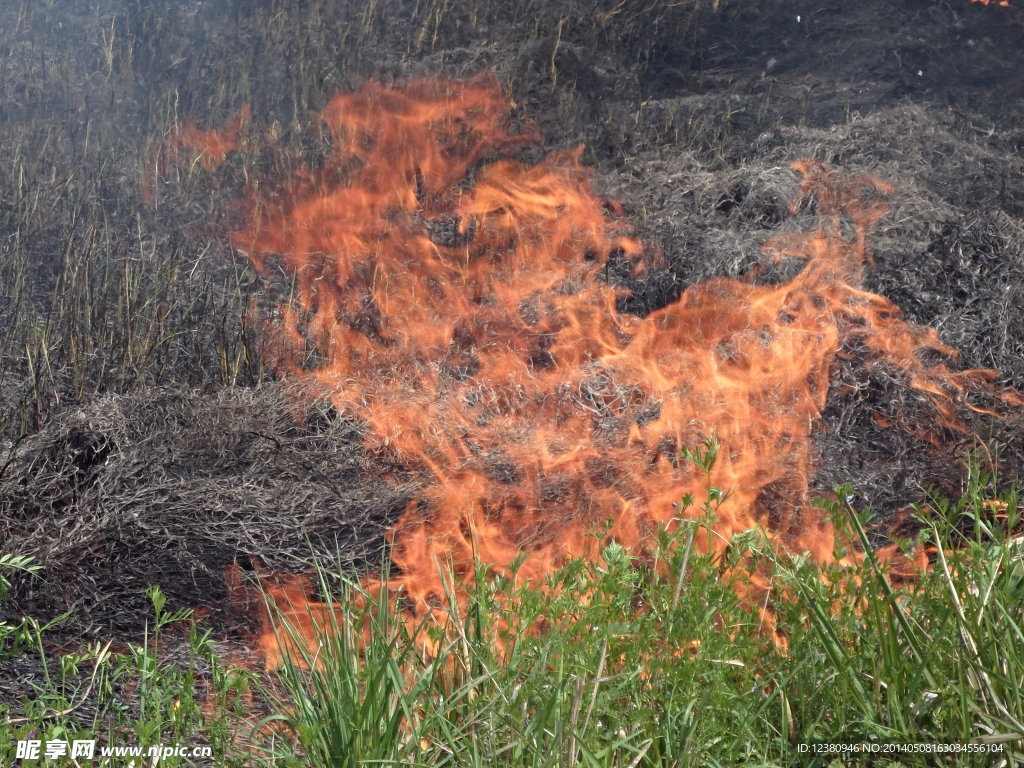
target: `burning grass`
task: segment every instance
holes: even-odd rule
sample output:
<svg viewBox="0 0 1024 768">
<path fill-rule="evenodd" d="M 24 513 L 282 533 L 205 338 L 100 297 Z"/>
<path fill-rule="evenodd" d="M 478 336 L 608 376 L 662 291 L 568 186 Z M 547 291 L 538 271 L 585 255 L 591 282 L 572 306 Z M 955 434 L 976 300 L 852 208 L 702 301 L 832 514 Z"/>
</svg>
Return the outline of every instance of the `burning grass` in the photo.
<svg viewBox="0 0 1024 768">
<path fill-rule="evenodd" d="M 789 743 L 794 721 L 784 684 L 763 683 L 765 647 L 793 647 L 795 604 L 845 679 L 847 644 L 835 625 L 872 623 L 904 638 L 884 651 L 919 665 L 902 705 L 925 713 L 940 694 L 922 617 L 907 618 L 890 579 L 917 580 L 907 567 L 891 575 L 873 550 L 855 512 L 853 537 L 808 500 L 812 463 L 808 436 L 825 405 L 838 356 L 892 369 L 935 410 L 918 434 L 938 444 L 950 430 L 968 431 L 961 413 L 1019 407 L 1019 393 L 993 387 L 994 371 L 957 371 L 948 365 L 956 355 L 933 330 L 904 321 L 896 305 L 860 288 L 873 259 L 867 244 L 872 226 L 888 213 L 889 184 L 869 176 L 844 179 L 816 160 L 794 164 L 804 179 L 792 211 L 811 199 L 817 219 L 814 230 L 771 237 L 763 248 L 769 262 L 798 258 L 804 265 L 790 279 L 768 284 L 722 279 L 699 283 L 643 322 L 617 312 L 614 288 L 600 279 L 614 251 L 645 269 L 656 259 L 596 194 L 573 155 L 553 154 L 534 166 L 503 156 L 538 139 L 534 132 L 507 133 L 504 101 L 493 82 L 479 78 L 464 82 L 425 79 L 394 90 L 372 84 L 332 102 L 323 115 L 334 145 L 324 167 L 249 198 L 250 219 L 231 239 L 269 280 L 282 272 L 295 288 L 265 325 L 274 368 L 367 422 L 366 448 L 422 489 L 392 532 L 395 572 L 355 600 L 316 600 L 311 584 L 288 576 L 271 580 L 260 639 L 269 670 L 281 670 L 289 693 L 276 703 L 307 757 L 315 761 L 424 759 L 465 754 L 462 738 L 482 754 L 515 762 L 552 752 L 561 763 L 686 759 L 688 745 L 650 732 L 691 729 L 692 702 L 674 712 L 678 669 L 728 636 L 748 653 L 708 661 L 734 668 L 748 694 L 779 705 L 785 725 L 753 743 Z M 602 682 L 628 678 L 628 690 L 610 694 L 616 736 L 586 736 Z M 599 649 L 590 680 L 577 674 L 574 694 L 563 680 L 566 659 Z M 516 731 L 491 702 L 505 698 L 538 733 Z M 706 611 L 681 624 L 675 611 L 690 590 Z M 846 693 L 868 707 L 869 690 L 855 673 Z M 521 663 L 546 679 L 533 702 L 522 690 L 531 680 Z M 698 495 L 708 491 L 703 515 L 673 501 Z M 992 704 L 1014 729 L 1020 724 L 992 687 Z M 942 586 L 956 591 L 941 542 Z M 683 585 L 689 566 L 714 580 Z M 705 453 L 678 448 L 708 434 Z M 638 701 L 652 719 L 622 717 Z M 519 692 L 494 683 L 510 670 Z M 432 733 L 432 716 L 450 725 L 441 736 Z"/>
<path fill-rule="evenodd" d="M 515 562 L 522 579 L 540 583 L 567 559 L 592 557 L 610 541 L 641 557 L 659 528 L 673 530 L 693 516 L 674 502 L 705 492 L 705 479 L 680 457 L 680 447 L 714 439 L 716 458 L 707 483 L 721 489 L 713 535 L 695 541 L 698 553 L 725 552 L 739 533 L 758 527 L 783 546 L 827 564 L 833 556 L 833 531 L 807 499 L 815 470 L 810 433 L 822 420 L 840 358 L 868 370 L 885 369 L 932 408 L 912 422 L 898 405 L 873 417 L 939 446 L 953 432 L 969 433 L 964 413 L 998 414 L 1022 405 L 1019 393 L 993 385 L 997 371 L 956 370 L 956 354 L 933 329 L 907 322 L 892 302 L 861 287 L 873 261 L 869 245 L 872 229 L 889 211 L 890 184 L 868 175 L 845 179 L 815 159 L 793 164 L 803 178 L 790 211 L 813 208 L 816 220 L 810 231 L 775 235 L 763 244 L 765 263 L 740 280 L 714 279 L 692 285 L 674 302 L 642 319 L 618 311 L 619 290 L 606 279 L 613 258 L 632 263 L 635 272 L 659 267 L 660 253 L 645 246 L 619 216 L 620 206 L 595 194 L 577 152 L 554 152 L 533 164 L 515 158 L 518 149 L 541 142 L 531 121 L 512 133 L 509 102 L 492 76 L 482 74 L 462 82 L 428 77 L 392 89 L 373 82 L 331 101 L 321 117 L 332 141 L 323 165 L 247 190 L 244 225 L 230 236 L 265 279 L 284 298 L 265 320 L 266 354 L 278 374 L 333 402 L 338 412 L 366 423 L 365 448 L 395 478 L 411 479 L 418 491 L 390 535 L 396 572 L 387 585 L 405 600 L 413 621 L 454 609 L 451 600 L 474 583 L 480 564 L 506 576 Z M 788 260 L 802 264 L 789 279 L 757 284 L 761 269 Z M 752 573 L 743 589 L 752 605 L 768 601 L 768 585 Z M 207 131 L 203 143 L 236 142 L 236 119 L 224 139 Z M 168 141 L 176 149 L 196 132 L 189 126 Z M 439 578 L 439 564 L 453 575 L 454 588 Z"/>
<path fill-rule="evenodd" d="M 448 626 L 434 629 L 440 652 L 426 659 L 400 608 L 383 591 L 367 595 L 351 583 L 314 649 L 307 646 L 286 662 L 270 697 L 283 717 L 282 755 L 320 765 L 357 766 L 362 761 L 408 761 L 419 765 L 584 766 L 782 765 L 806 761 L 794 746 L 816 742 L 879 745 L 875 755 L 852 755 L 851 764 L 932 765 L 955 759 L 959 765 L 984 765 L 1003 758 L 1011 765 L 1021 747 L 1024 681 L 1021 589 L 1024 584 L 1020 543 L 994 527 L 979 494 L 989 479 L 975 474 L 968 500 L 931 512 L 928 539 L 944 553 L 936 567 L 904 588 L 893 590 L 863 534 L 862 520 L 831 507 L 837 529 L 866 548 L 867 557 L 857 565 L 823 566 L 778 550 L 768 538 L 755 534 L 744 539 L 779 590 L 773 603 L 791 644 L 784 654 L 763 636 L 761 612 L 736 596 L 738 547 L 723 556 L 694 554 L 668 532 L 659 538 L 658 551 L 669 567 L 665 577 L 613 544 L 595 561 L 574 560 L 549 576 L 544 591 L 525 585 L 517 574 L 495 575 L 483 570 L 469 601 Z M 886 743 L 956 743 L 958 755 L 884 754 Z M 282 617 L 278 631 L 299 641 L 303 633 Z M 1019 525 L 1015 497 L 1007 499 L 1011 531 Z M 969 540 L 957 531 L 968 519 L 975 533 Z"/>
<path fill-rule="evenodd" d="M 516 571 L 503 576 L 481 569 L 474 590 L 446 626 L 431 627 L 438 652 L 425 658 L 417 629 L 385 589 L 367 594 L 357 582 L 320 570 L 317 588 L 335 603 L 311 648 L 304 630 L 275 612 L 276 631 L 297 641 L 277 672 L 263 677 L 223 666 L 222 653 L 187 617 L 164 613 L 162 596 L 153 592 L 157 631 L 139 648 L 92 649 L 66 658 L 30 705 L 6 726 L 14 738 L 93 734 L 110 744 L 144 744 L 157 732 L 167 741 L 214 744 L 217 765 L 359 766 L 378 761 L 424 766 L 496 766 L 518 768 L 811 764 L 814 756 L 798 751 L 799 744 L 867 744 L 877 752 L 847 756 L 846 764 L 916 766 L 1013 764 L 1024 756 L 1024 572 L 1017 496 L 990 494 L 996 482 L 973 466 L 960 501 L 935 500 L 922 514 L 925 541 L 941 553 L 930 570 L 894 589 L 862 533 L 868 515 L 834 503 L 823 506 L 842 539 L 857 543 L 867 556 L 827 567 L 786 552 L 755 530 L 722 555 L 689 552 L 686 529 L 660 534 L 655 547 L 667 568 L 652 568 L 616 544 L 605 546 L 597 559 L 569 561 L 546 578 L 546 590 L 525 584 Z M 790 646 L 784 653 L 764 634 L 760 610 L 739 598 L 735 581 L 756 566 L 777 586 L 772 605 Z M 944 752 L 889 752 L 889 744 L 934 744 Z M 176 629 L 191 639 L 173 654 L 158 653 Z M 693 524 L 698 537 L 710 531 L 710 519 Z M 753 558 L 739 559 L 741 545 Z"/>
<path fill-rule="evenodd" d="M 1020 123 L 1017 37 L 1008 45 L 1000 8 L 823 1 L 811 15 L 801 2 L 495 2 L 437 0 L 409 5 L 322 0 L 151 4 L 102 0 L 95 4 L 11 3 L 4 7 L 0 124 L 0 360 L 0 537 L 5 551 L 34 555 L 42 578 L 12 575 L 0 681 L 18 735 L 100 732 L 116 743 L 160 735 L 216 741 L 219 763 L 259 762 L 217 723 L 250 727 L 249 671 L 223 672 L 202 636 L 144 635 L 146 585 L 159 581 L 176 609 L 212 601 L 211 623 L 223 630 L 221 566 L 240 554 L 294 570 L 308 536 L 330 569 L 350 560 L 432 482 L 422 468 L 361 448 L 381 437 L 318 403 L 305 426 L 293 424 L 274 387 L 220 389 L 264 378 L 253 320 L 262 295 L 270 319 L 287 315 L 216 236 L 240 225 L 218 212 L 248 171 L 294 171 L 298 155 L 315 171 L 331 153 L 330 130 L 306 130 L 330 99 L 374 77 L 464 76 L 489 66 L 558 147 L 587 142 L 581 159 L 564 152 L 544 165 L 593 198 L 586 166 L 597 166 L 594 186 L 627 201 L 627 210 L 598 206 L 603 228 L 630 243 L 657 241 L 667 261 L 631 274 L 630 247 L 609 251 L 602 274 L 578 296 L 601 296 L 632 327 L 708 277 L 749 275 L 767 230 L 782 226 L 793 182 L 787 163 L 809 155 L 894 183 L 893 216 L 876 224 L 878 265 L 861 288 L 893 299 L 918 326 L 933 326 L 977 368 L 1000 368 L 1004 383 L 1022 384 Z M 951 528 L 949 569 L 893 595 L 863 587 L 838 604 L 781 535 L 764 538 L 735 516 L 736 546 L 694 553 L 686 568 L 657 534 L 671 504 L 637 527 L 647 549 L 620 550 L 622 529 L 586 536 L 537 570 L 560 590 L 518 595 L 527 564 L 501 554 L 498 570 L 479 568 L 473 526 L 450 526 L 465 584 L 435 667 L 410 655 L 408 669 L 426 672 L 420 689 L 395 684 L 392 656 L 415 651 L 401 622 L 379 625 L 368 671 L 342 639 L 363 620 L 344 594 L 302 594 L 328 607 L 303 638 L 332 623 L 323 657 L 338 661 L 334 680 L 287 666 L 293 684 L 321 684 L 345 705 L 330 713 L 297 687 L 280 713 L 295 733 L 343 732 L 368 712 L 376 725 L 346 755 L 416 754 L 427 764 L 683 764 L 703 753 L 720 762 L 793 762 L 796 738 L 864 736 L 1015 739 L 1020 676 L 1017 550 L 982 531 L 970 546 Z M 934 431 L 934 408 L 897 365 L 866 367 L 859 346 L 829 381 L 836 392 L 800 480 L 818 493 L 849 478 L 888 515 L 937 481 L 949 495 L 961 491 L 954 430 Z M 503 668 L 481 637 L 518 625 L 507 601 L 520 598 L 553 621 Z M 759 561 L 757 598 L 767 596 L 790 655 L 777 655 L 756 598 L 741 602 L 734 591 L 744 545 Z M 593 509 L 575 509 L 577 521 L 601 523 L 607 499 L 650 501 L 608 470 L 592 466 L 577 478 L 607 480 Z M 610 417 L 599 436 L 642 437 L 619 453 L 642 468 L 655 412 L 643 411 L 627 430 Z M 522 480 L 515 461 L 457 453 L 469 473 L 504 488 Z M 433 209 L 428 234 L 443 250 L 469 245 L 468 230 Z M 153 159 L 181 194 L 158 194 L 145 206 L 138 168 Z M 598 378 L 587 388 L 587 405 L 634 407 L 617 381 Z M 224 136 L 187 124 L 182 113 L 214 126 L 248 101 L 253 121 Z M 244 135 L 280 136 L 288 150 L 247 161 Z M 982 490 L 970 485 L 942 519 L 974 520 Z M 452 602 L 427 550 L 425 602 Z M 332 358 L 311 334 L 299 346 L 307 375 Z M 764 507 L 786 510 L 802 484 L 769 484 Z M 459 348 L 436 378 L 457 391 L 469 357 Z M 785 258 L 747 287 L 777 286 L 800 272 Z M 676 451 L 702 437 L 695 429 L 661 451 L 671 475 L 688 464 Z M 191 660 L 212 692 L 204 707 L 187 694 Z M 774 591 L 788 573 L 808 574 L 787 608 Z M 870 586 L 870 562 L 855 559 L 844 573 Z M 281 759 L 298 764 L 317 751 L 316 736 Z M 671 665 L 658 655 L 653 626 L 680 655 Z M 668 538 L 709 530 L 691 513 Z M 338 191 L 360 169 L 328 164 Z M 635 611 L 638 592 L 656 609 L 649 628 Z M 1021 432 L 1006 428 L 1010 478 Z M 526 478 L 557 501 L 560 488 L 533 473 Z M 791 228 L 812 232 L 814 211 L 805 207 Z M 485 156 L 480 171 L 509 166 L 518 158 Z M 429 446 L 451 456 L 453 429 Z M 383 468 L 404 484 L 384 488 L 373 473 Z M 815 539 L 825 561 L 835 556 L 829 536 Z M 687 621 L 659 625 L 666 604 Z M 103 649 L 110 633 L 141 642 Z M 567 351 L 540 347 L 534 366 Z M 934 344 L 921 364 L 948 363 Z M 971 429 L 991 422 L 956 408 Z M 387 594 L 383 613 L 410 614 Z M 525 525 L 531 544 L 554 531 Z M 40 633 L 26 614 L 57 623 Z M 400 231 L 415 231 L 415 217 L 398 218 Z M 170 136 L 163 159 L 151 149 Z M 448 425 L 467 417 L 453 407 Z"/>
</svg>

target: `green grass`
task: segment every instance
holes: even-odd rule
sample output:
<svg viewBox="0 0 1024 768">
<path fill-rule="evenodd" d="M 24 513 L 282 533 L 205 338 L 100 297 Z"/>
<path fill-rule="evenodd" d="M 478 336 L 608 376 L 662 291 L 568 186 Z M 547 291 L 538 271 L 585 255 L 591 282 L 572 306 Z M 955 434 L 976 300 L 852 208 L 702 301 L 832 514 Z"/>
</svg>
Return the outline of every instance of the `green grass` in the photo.
<svg viewBox="0 0 1024 768">
<path fill-rule="evenodd" d="M 1024 760 L 1024 554 L 1021 538 L 1005 534 L 1021 527 L 1015 490 L 999 496 L 1005 518 L 993 517 L 991 478 L 972 470 L 964 497 L 955 503 L 939 500 L 921 518 L 926 542 L 939 544 L 934 566 L 918 579 L 893 587 L 868 542 L 865 516 L 840 503 L 827 504 L 841 530 L 865 551 L 860 566 L 820 568 L 804 556 L 786 555 L 756 530 L 740 536 L 725 557 L 699 555 L 688 545 L 714 515 L 714 488 L 703 519 L 661 536 L 652 554 L 641 561 L 613 543 L 598 562 L 571 561 L 540 586 L 478 570 L 478 584 L 447 626 L 412 626 L 398 614 L 398 603 L 383 593 L 363 594 L 358 584 L 321 571 L 321 590 L 333 593 L 339 607 L 315 649 L 306 647 L 270 676 L 235 669 L 220 656 L 210 636 L 185 614 L 165 614 L 161 592 L 150 590 L 154 618 L 142 642 L 117 649 L 97 645 L 62 657 L 45 647 L 45 629 L 31 623 L 3 629 L 5 658 L 37 653 L 49 674 L 32 699 L 0 707 L 10 738 L 84 736 L 115 745 L 210 744 L 216 765 L 357 766 L 397 765 L 530 768 L 773 765 L 831 765 L 839 756 L 799 751 L 812 744 L 947 745 L 946 749 L 996 749 L 998 753 L 844 755 L 842 765 L 1016 765 Z M 778 648 L 758 606 L 743 604 L 735 587 L 753 569 L 773 582 L 770 607 L 789 648 Z M 437 652 L 424 654 L 423 637 L 430 637 Z M 185 758 L 169 758 L 165 765 L 198 764 Z M 164 637 L 171 628 L 179 628 L 173 644 Z"/>
<path fill-rule="evenodd" d="M 33 685 L 35 693 L 17 702 L 0 702 L 0 764 L 14 764 L 17 740 L 97 740 L 95 760 L 78 759 L 80 765 L 128 765 L 130 758 L 100 758 L 100 747 L 167 746 L 210 747 L 218 765 L 232 764 L 230 757 L 249 712 L 246 706 L 249 674 L 226 663 L 218 653 L 209 631 L 203 631 L 187 612 L 164 613 L 164 595 L 154 586 L 148 592 L 153 608 L 152 620 L 140 642 L 97 643 L 69 652 L 56 652 L 46 638 L 64 616 L 43 627 L 29 618 L 15 624 L 0 624 L 0 663 L 38 659 L 43 678 Z M 160 765 L 175 766 L 210 764 L 210 760 L 198 760 L 173 756 L 161 760 Z M 55 764 L 54 760 L 24 760 L 17 763 L 25 766 Z M 165 640 L 168 630 L 176 635 L 170 643 Z"/>
<path fill-rule="evenodd" d="M 925 534 L 943 553 L 929 573 L 907 587 L 891 588 L 869 545 L 862 566 L 821 569 L 804 558 L 785 555 L 755 532 L 745 538 L 751 555 L 730 569 L 710 556 L 687 555 L 684 532 L 662 538 L 657 555 L 668 568 L 647 568 L 614 543 L 598 563 L 573 562 L 549 578 L 543 589 L 480 571 L 478 587 L 449 627 L 428 628 L 441 651 L 425 660 L 415 635 L 380 595 L 363 595 L 371 608 L 358 608 L 353 584 L 338 596 L 341 608 L 318 645 L 286 665 L 268 696 L 277 708 L 271 764 L 341 766 L 398 764 L 473 767 L 760 765 L 828 764 L 838 756 L 800 753 L 800 744 L 937 744 L 1003 750 L 998 753 L 845 755 L 846 764 L 873 765 L 1014 765 L 1024 759 L 1024 567 L 1020 540 L 1005 536 L 1019 524 L 1015 493 L 1005 498 L 1009 519 L 996 528 L 984 503 L 985 478 L 977 478 L 961 502 L 941 504 L 927 519 Z M 772 608 L 789 645 L 779 651 L 764 629 L 759 607 L 742 604 L 733 585 L 745 565 L 766 569 L 775 586 Z M 834 504 L 832 512 L 854 541 L 866 542 L 863 516 Z M 361 629 L 369 625 L 369 641 L 360 644 Z"/>
</svg>

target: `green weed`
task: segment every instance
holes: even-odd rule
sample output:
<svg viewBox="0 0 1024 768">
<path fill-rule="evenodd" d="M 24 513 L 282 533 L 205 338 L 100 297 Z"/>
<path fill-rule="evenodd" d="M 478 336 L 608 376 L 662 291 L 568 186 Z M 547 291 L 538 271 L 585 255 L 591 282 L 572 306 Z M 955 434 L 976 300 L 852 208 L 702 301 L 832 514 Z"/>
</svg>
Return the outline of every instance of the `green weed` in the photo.
<svg viewBox="0 0 1024 768">
<path fill-rule="evenodd" d="M 776 629 L 788 639 L 785 651 L 771 640 L 758 607 L 740 601 L 723 558 L 693 554 L 691 526 L 661 536 L 655 557 L 668 567 L 654 568 L 612 543 L 599 562 L 570 562 L 540 588 L 480 569 L 476 587 L 446 627 L 410 628 L 400 614 L 401 604 L 383 594 L 362 594 L 353 582 L 336 598 L 339 607 L 314 650 L 295 640 L 301 651 L 276 677 L 272 744 L 258 760 L 284 765 L 383 765 L 548 767 L 827 764 L 835 758 L 854 765 L 1014 765 L 1023 758 L 1024 570 L 1020 538 L 1006 535 L 1020 523 L 1014 491 L 995 500 L 976 477 L 963 501 L 941 504 L 926 520 L 922 545 L 937 548 L 931 570 L 895 587 L 866 535 L 866 514 L 837 501 L 828 505 L 841 536 L 863 550 L 860 565 L 823 567 L 783 551 L 755 531 L 743 540 L 747 553 L 770 568 Z M 867 752 L 813 753 L 814 744 L 857 745 Z M 423 654 L 423 630 L 433 638 L 434 653 Z M 1007 516 L 996 526 L 992 517 L 993 501 Z M 692 459 L 699 464 L 709 453 L 699 450 Z"/>
</svg>

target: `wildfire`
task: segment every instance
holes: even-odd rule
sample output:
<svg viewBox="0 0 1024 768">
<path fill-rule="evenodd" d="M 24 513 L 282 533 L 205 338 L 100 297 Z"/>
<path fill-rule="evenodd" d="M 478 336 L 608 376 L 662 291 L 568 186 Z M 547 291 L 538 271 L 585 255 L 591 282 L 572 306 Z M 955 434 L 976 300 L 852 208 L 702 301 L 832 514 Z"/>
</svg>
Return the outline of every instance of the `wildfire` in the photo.
<svg viewBox="0 0 1024 768">
<path fill-rule="evenodd" d="M 834 361 L 856 349 L 865 366 L 887 365 L 935 406 L 935 430 L 964 429 L 963 410 L 1022 404 L 1016 393 L 994 391 L 992 371 L 954 371 L 945 364 L 956 356 L 933 329 L 906 322 L 894 304 L 861 288 L 865 268 L 872 266 L 868 230 L 888 212 L 889 184 L 869 176 L 845 179 L 814 159 L 793 164 L 802 178 L 794 210 L 813 198 L 819 222 L 811 232 L 772 236 L 762 250 L 771 262 L 793 257 L 806 263 L 793 279 L 773 286 L 720 278 L 690 286 L 677 301 L 643 319 L 616 311 L 619 291 L 603 278 L 611 260 L 631 260 L 637 270 L 656 257 L 632 232 L 619 207 L 595 194 L 578 151 L 554 151 L 534 165 L 515 159 L 516 150 L 542 141 L 532 122 L 512 130 L 509 102 L 491 76 L 466 80 L 422 79 L 393 89 L 374 83 L 332 99 L 322 116 L 334 143 L 323 168 L 303 171 L 274 190 L 249 192 L 247 225 L 231 237 L 267 281 L 295 287 L 265 323 L 267 354 L 280 375 L 299 381 L 366 425 L 365 447 L 394 478 L 413 479 L 421 491 L 389 534 L 397 574 L 388 585 L 418 617 L 445 613 L 447 573 L 464 586 L 473 583 L 476 563 L 505 574 L 519 557 L 518 579 L 538 582 L 569 558 L 592 557 L 612 541 L 640 554 L 659 528 L 681 525 L 680 497 L 706 495 L 706 477 L 680 453 L 713 435 L 722 446 L 710 482 L 725 493 L 711 537 L 696 537 L 697 551 L 723 551 L 735 534 L 760 525 L 783 547 L 832 562 L 835 542 L 830 523 L 807 500 L 814 468 L 810 437 L 826 402 Z M 310 591 L 299 580 L 278 588 L 286 612 L 309 623 Z M 280 659 L 271 633 L 263 638 L 271 667 Z M 313 617 L 331 608 L 317 603 Z"/>
<path fill-rule="evenodd" d="M 191 120 L 185 119 L 163 144 L 158 147 L 145 171 L 142 188 L 147 199 L 152 203 L 156 198 L 157 179 L 171 169 L 198 165 L 208 172 L 212 172 L 224 163 L 229 154 L 239 149 L 241 135 L 252 119 L 250 108 L 246 106 L 237 112 L 222 130 L 202 130 Z"/>
</svg>

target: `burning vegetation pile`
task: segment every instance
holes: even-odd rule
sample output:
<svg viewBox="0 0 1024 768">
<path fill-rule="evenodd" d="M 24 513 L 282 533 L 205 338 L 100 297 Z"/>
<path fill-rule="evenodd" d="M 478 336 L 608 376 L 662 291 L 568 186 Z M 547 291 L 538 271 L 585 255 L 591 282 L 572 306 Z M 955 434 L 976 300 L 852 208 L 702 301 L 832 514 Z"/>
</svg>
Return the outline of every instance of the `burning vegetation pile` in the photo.
<svg viewBox="0 0 1024 768">
<path fill-rule="evenodd" d="M 638 241 L 617 203 L 597 196 L 576 152 L 552 152 L 533 165 L 512 157 L 519 148 L 543 141 L 530 121 L 516 134 L 509 133 L 510 106 L 492 77 L 481 75 L 462 82 L 428 78 L 390 89 L 374 83 L 330 101 L 322 117 L 331 137 L 331 153 L 320 167 L 249 191 L 245 226 L 229 236 L 265 279 L 285 300 L 267 313 L 265 351 L 278 375 L 306 387 L 308 399 L 329 398 L 341 415 L 365 423 L 364 444 L 375 465 L 418 490 L 389 535 L 395 574 L 388 585 L 419 616 L 448 609 L 444 573 L 468 587 L 481 567 L 507 576 L 514 561 L 520 579 L 539 584 L 572 558 L 592 558 L 612 542 L 638 554 L 698 511 L 680 510 L 680 501 L 706 493 L 706 481 L 725 493 L 715 511 L 714 534 L 696 548 L 723 554 L 737 534 L 759 527 L 794 552 L 808 552 L 823 565 L 833 562 L 836 543 L 829 523 L 811 503 L 812 429 L 821 426 L 839 356 L 870 371 L 880 367 L 925 401 L 932 415 L 913 425 L 899 407 L 872 412 L 880 427 L 899 427 L 937 446 L 952 432 L 969 434 L 963 412 L 998 415 L 1024 405 L 1019 392 L 994 386 L 997 371 L 952 369 L 958 355 L 933 329 L 906 322 L 896 304 L 861 288 L 874 261 L 868 245 L 872 229 L 889 211 L 890 184 L 868 175 L 845 179 L 816 159 L 795 162 L 802 179 L 791 208 L 812 207 L 814 229 L 771 236 L 762 246 L 766 264 L 802 262 L 791 278 L 757 285 L 755 278 L 703 280 L 642 320 L 616 308 L 626 290 L 603 279 L 614 257 L 638 272 L 661 267 L 662 254 Z M 228 139 L 190 127 L 168 140 L 179 160 L 223 162 L 221 146 L 236 142 L 237 127 L 228 127 Z M 688 448 L 713 439 L 722 449 L 709 479 L 683 457 Z M 767 590 L 752 580 L 753 602 L 765 603 Z"/>
<path fill-rule="evenodd" d="M 160 582 L 178 608 L 208 605 L 223 629 L 224 568 L 302 569 L 308 543 L 330 565 L 371 567 L 386 541 L 397 572 L 388 584 L 417 618 L 446 607 L 448 570 L 469 590 L 480 565 L 540 582 L 569 559 L 599 557 L 612 543 L 643 559 L 663 527 L 671 532 L 697 513 L 678 502 L 721 490 L 713 536 L 695 541 L 697 554 L 724 553 L 735 534 L 761 528 L 783 550 L 834 560 L 834 531 L 813 499 L 851 481 L 858 506 L 879 509 L 882 537 L 934 488 L 957 495 L 967 452 L 992 439 L 1002 452 L 989 463 L 1011 482 L 1024 467 L 1019 387 L 1024 386 L 1024 196 L 1019 65 L 1004 55 L 1019 37 L 1006 9 L 922 3 L 893 17 L 868 4 L 734 3 L 623 6 L 620 42 L 612 8 L 562 14 L 554 3 L 531 17 L 457 7 L 447 15 L 335 18 L 343 5 L 311 2 L 242 19 L 231 3 L 113 10 L 90 28 L 110 47 L 29 64 L 72 17 L 25 10 L 6 34 L 26 70 L 3 108 L 3 184 L 16 192 L 4 216 L 3 370 L 0 475 L 3 547 L 44 561 L 46 580 L 15 579 L 13 609 L 51 617 L 73 606 L 89 613 L 64 628 L 71 638 L 139 626 L 145 585 Z M 722 447 L 709 479 L 685 455 L 710 437 Z M 752 577 L 750 602 L 764 604 L 768 587 Z M 864 19 L 882 20 L 878 39 L 864 38 Z M 176 26 L 201 41 L 188 57 Z M 935 40 L 951 40 L 946 59 L 934 57 Z M 849 57 L 832 55 L 837 39 L 848 40 Z M 254 83 L 236 74 L 249 55 Z"/>
</svg>

